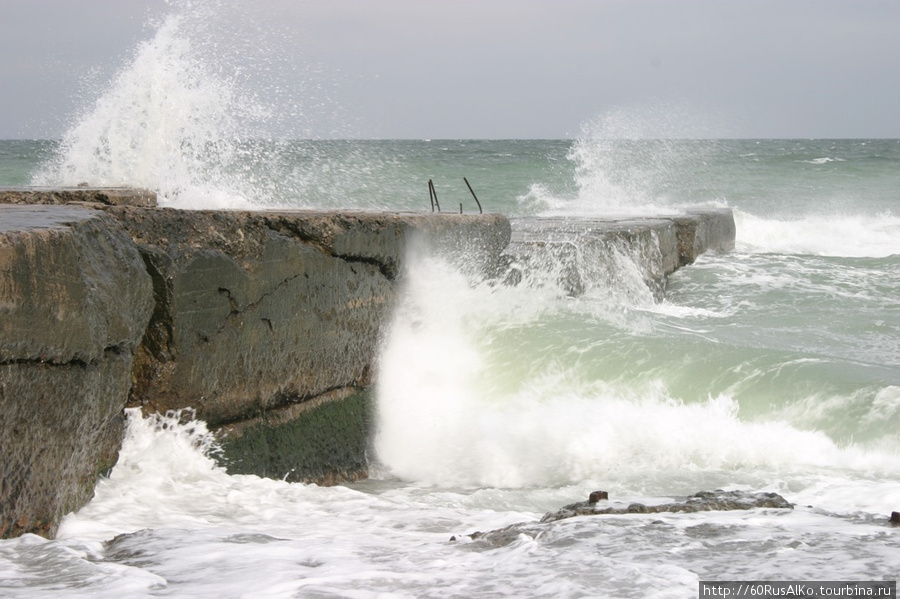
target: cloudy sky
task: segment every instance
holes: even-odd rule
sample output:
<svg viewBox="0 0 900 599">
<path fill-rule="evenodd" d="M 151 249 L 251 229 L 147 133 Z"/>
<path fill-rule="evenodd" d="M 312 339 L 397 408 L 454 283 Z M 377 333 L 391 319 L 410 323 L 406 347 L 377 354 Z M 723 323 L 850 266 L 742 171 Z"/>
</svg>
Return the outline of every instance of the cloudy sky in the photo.
<svg viewBox="0 0 900 599">
<path fill-rule="evenodd" d="M 183 13 L 207 26 L 190 28 L 200 63 L 220 77 L 253 92 L 268 103 L 279 133 L 295 136 L 389 138 L 573 138 L 591 121 L 615 113 L 646 135 L 680 137 L 900 137 L 900 0 L 252 0 L 0 0 L 0 138 L 56 138 L 101 94 L 110 80 L 133 60 L 138 44 L 151 40 L 168 15 Z"/>
</svg>

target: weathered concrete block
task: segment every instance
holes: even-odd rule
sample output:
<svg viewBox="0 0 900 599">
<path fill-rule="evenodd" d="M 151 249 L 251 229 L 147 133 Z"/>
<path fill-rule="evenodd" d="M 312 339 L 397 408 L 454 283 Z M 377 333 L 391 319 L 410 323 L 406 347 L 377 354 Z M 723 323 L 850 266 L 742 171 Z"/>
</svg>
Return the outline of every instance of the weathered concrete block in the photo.
<svg viewBox="0 0 900 599">
<path fill-rule="evenodd" d="M 583 217 L 524 217 L 511 219 L 512 234 L 510 243 L 503 253 L 512 269 L 507 274 L 507 281 L 516 284 L 527 279 L 533 284 L 558 286 L 562 292 L 572 296 L 582 295 L 589 286 L 613 284 L 615 278 L 623 275 L 621 259 L 626 259 L 639 269 L 644 282 L 659 297 L 663 293 L 667 276 L 679 268 L 694 261 L 697 256 L 709 250 L 725 250 L 734 248 L 735 226 L 730 209 L 697 209 L 681 216 L 647 218 Z"/>
<path fill-rule="evenodd" d="M 155 192 L 143 189 L 123 187 L 106 187 L 102 188 L 84 187 L 0 187 L 0 204 L 40 204 L 59 205 L 77 203 L 87 203 L 103 205 L 127 205 L 147 207 L 155 207 L 157 203 L 157 196 Z"/>
<path fill-rule="evenodd" d="M 413 236 L 420 234 L 440 244 L 460 244 L 463 238 L 472 245 L 501 247 L 509 237 L 504 217 L 425 217 L 413 214 L 292 212 L 193 212 L 116 208 L 109 211 L 132 234 L 153 277 L 156 309 L 138 358 L 132 400 L 155 412 L 190 407 L 213 427 L 254 417 L 269 409 L 307 400 L 337 388 L 368 386 L 380 337 L 397 291 L 395 281 Z"/>
<path fill-rule="evenodd" d="M 725 208 L 711 208 L 688 211 L 686 215 L 673 217 L 678 231 L 678 239 L 680 266 L 688 265 L 694 262 L 698 256 L 707 251 L 714 250 L 732 250 L 735 244 L 736 229 L 732 210 Z"/>
<path fill-rule="evenodd" d="M 429 251 L 454 259 L 464 260 L 466 264 L 489 272 L 496 268 L 496 261 L 509 242 L 511 233 L 509 220 L 500 214 L 462 215 L 447 213 L 412 213 L 330 212 L 297 211 L 286 213 L 272 213 L 267 218 L 267 225 L 278 231 L 290 234 L 315 245 L 328 254 L 345 259 L 376 264 L 388 278 L 395 279 L 400 273 L 404 262 L 410 252 Z"/>
<path fill-rule="evenodd" d="M 115 463 L 123 431 L 122 409 L 131 381 L 132 354 L 142 337 L 152 309 L 151 282 L 138 251 L 116 223 L 101 212 L 80 207 L 0 205 L 0 440 L 0 537 L 30 532 L 52 536 L 60 517 L 90 500 L 96 477 Z"/>
<path fill-rule="evenodd" d="M 116 346 L 129 350 L 143 335 L 151 305 L 150 282 L 140 256 L 120 227 L 101 212 L 80 207 L 0 206 L 0 356 L 0 361 L 33 360 L 66 363 L 76 360 L 88 362 L 101 358 L 106 349 Z"/>
<path fill-rule="evenodd" d="M 62 516 L 83 506 L 93 497 L 94 487 L 99 476 L 108 472 L 116 462 L 124 430 L 123 407 L 130 383 L 132 356 L 110 352 L 108 356 L 90 363 L 57 365 L 37 362 L 0 364 L 0 437 L 3 441 L 0 450 L 0 539 L 30 533 L 53 538 Z"/>
</svg>

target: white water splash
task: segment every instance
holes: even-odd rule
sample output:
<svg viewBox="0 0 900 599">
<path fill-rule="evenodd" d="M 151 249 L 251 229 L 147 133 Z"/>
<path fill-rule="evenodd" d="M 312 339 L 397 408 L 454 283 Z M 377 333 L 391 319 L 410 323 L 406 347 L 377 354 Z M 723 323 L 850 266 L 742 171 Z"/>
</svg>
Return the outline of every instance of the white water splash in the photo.
<svg viewBox="0 0 900 599">
<path fill-rule="evenodd" d="M 900 218 L 890 213 L 886 213 L 873 216 L 853 214 L 815 214 L 792 219 L 763 218 L 736 208 L 734 212 L 737 232 L 735 245 L 739 251 L 758 253 L 791 254 L 804 254 L 830 256 L 881 258 L 900 254 Z"/>
<path fill-rule="evenodd" d="M 708 115 L 701 117 L 687 106 L 661 105 L 613 109 L 584 124 L 567 157 L 574 165 L 575 182 L 578 190 L 576 198 L 550 206 L 550 214 L 594 215 L 599 214 L 637 214 L 649 216 L 680 211 L 679 201 L 671 195 L 679 186 L 679 178 L 689 165 L 694 172 L 704 164 L 705 157 L 714 149 L 708 141 L 702 144 L 685 144 L 685 140 L 709 138 L 712 129 Z"/>
<path fill-rule="evenodd" d="M 203 59 L 192 38 L 192 28 L 199 18 L 177 13 L 167 16 L 151 39 L 138 45 L 131 63 L 119 73 L 105 92 L 65 135 L 57 158 L 43 168 L 34 178 L 35 183 L 45 185 L 138 186 L 156 190 L 167 204 L 185 203 L 188 207 L 235 207 L 248 205 L 241 191 L 241 181 L 232 168 L 241 151 L 240 138 L 250 130 L 250 124 L 267 118 L 266 108 L 239 90 L 237 72 L 224 76 Z"/>
<path fill-rule="evenodd" d="M 570 301 L 544 286 L 509 289 L 475 285 L 451 269 L 427 260 L 411 267 L 403 300 L 381 355 L 378 386 L 377 457 L 387 470 L 402 479 L 446 486 L 530 487 L 567 485 L 586 480 L 628 481 L 651 480 L 664 471 L 668 481 L 701 473 L 771 471 L 817 468 L 885 469 L 892 471 L 893 454 L 839 446 L 823 432 L 801 429 L 782 419 L 743 419 L 736 399 L 724 394 L 703 402 L 687 401 L 671 394 L 664 382 L 591 378 L 576 345 L 557 346 L 549 340 L 541 353 L 542 329 L 554 326 L 555 317 L 581 318 L 590 339 L 615 334 L 613 326 L 630 326 L 629 334 L 640 335 L 646 313 L 640 306 L 627 306 L 628 294 Z M 521 344 L 520 363 L 503 361 L 518 353 L 514 346 L 498 351 L 503 343 Z M 623 321 L 611 317 L 624 307 L 637 315 Z"/>
<path fill-rule="evenodd" d="M 328 104 L 318 97 L 326 93 L 310 84 L 318 77 L 297 55 L 296 42 L 261 8 L 230 0 L 201 2 L 171 1 L 171 13 L 159 21 L 151 38 L 140 43 L 121 69 L 93 103 L 83 109 L 64 136 L 56 155 L 32 176 L 34 185 L 134 186 L 157 191 L 161 205 L 190 209 L 265 208 L 291 202 L 301 204 L 307 178 L 316 168 L 298 170 L 290 164 L 296 149 L 284 140 L 293 135 L 308 135 L 303 103 Z"/>
</svg>

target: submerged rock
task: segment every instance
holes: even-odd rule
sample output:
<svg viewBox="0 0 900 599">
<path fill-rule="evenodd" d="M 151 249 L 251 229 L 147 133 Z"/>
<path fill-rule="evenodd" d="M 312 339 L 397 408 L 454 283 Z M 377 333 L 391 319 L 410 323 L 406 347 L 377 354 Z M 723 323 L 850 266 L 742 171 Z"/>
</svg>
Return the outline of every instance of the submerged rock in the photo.
<svg viewBox="0 0 900 599">
<path fill-rule="evenodd" d="M 542 523 L 555 521 L 578 516 L 661 513 L 665 512 L 676 513 L 689 513 L 711 511 L 743 510 L 757 508 L 769 508 L 792 509 L 792 504 L 776 493 L 748 493 L 740 491 L 701 491 L 680 501 L 655 505 L 647 505 L 639 503 L 633 503 L 626 506 L 618 506 L 600 507 L 588 501 L 568 505 L 557 511 L 545 514 L 541 519 Z"/>
<path fill-rule="evenodd" d="M 557 511 L 546 513 L 538 523 L 519 523 L 487 532 L 475 532 L 468 537 L 491 548 L 505 546 L 517 540 L 522 534 L 535 539 L 549 527 L 553 522 L 578 516 L 669 513 L 690 513 L 714 511 L 746 510 L 760 508 L 792 509 L 793 505 L 778 494 L 762 492 L 756 493 L 717 490 L 715 491 L 702 491 L 678 501 L 652 505 L 637 503 L 618 506 L 602 506 L 598 504 L 605 492 L 593 492 L 588 501 L 570 504 Z"/>
</svg>

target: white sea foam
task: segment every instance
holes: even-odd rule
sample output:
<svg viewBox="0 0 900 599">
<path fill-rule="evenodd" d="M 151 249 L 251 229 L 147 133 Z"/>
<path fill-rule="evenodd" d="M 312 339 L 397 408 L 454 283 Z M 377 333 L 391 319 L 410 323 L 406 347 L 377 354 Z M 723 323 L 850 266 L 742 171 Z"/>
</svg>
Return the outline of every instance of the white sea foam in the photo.
<svg viewBox="0 0 900 599">
<path fill-rule="evenodd" d="M 826 256 L 865 257 L 881 257 L 900 255 L 900 218 L 890 213 L 873 216 L 848 214 L 810 215 L 793 219 L 767 218 L 757 216 L 740 209 L 734 209 L 737 232 L 736 243 L 738 251 L 764 253 L 799 254 L 812 254 Z"/>
<path fill-rule="evenodd" d="M 91 504 L 65 518 L 55 542 L 29 536 L 0 542 L 0 592 L 11 599 L 59 597 L 106 599 L 166 595 L 191 597 L 402 596 L 431 597 L 568 595 L 645 596 L 648 592 L 693 594 L 699 578 L 761 579 L 776 569 L 784 578 L 815 579 L 823 562 L 835 578 L 868 579 L 890 575 L 897 544 L 885 531 L 886 512 L 898 501 L 896 482 L 863 472 L 816 468 L 835 451 L 816 434 L 801 436 L 783 427 L 743 427 L 734 420 L 734 406 L 721 397 L 704 406 L 644 403 L 670 420 L 644 420 L 651 413 L 638 411 L 621 422 L 641 444 L 617 436 L 610 440 L 627 444 L 609 457 L 622 461 L 620 472 L 567 487 L 463 490 L 396 484 L 374 494 L 340 487 L 326 488 L 224 473 L 205 453 L 212 444 L 202 424 L 173 417 L 141 418 L 138 410 L 129 410 L 128 427 L 119 462 L 108 479 L 102 481 Z M 748 452 L 770 452 L 763 469 L 739 473 L 749 487 L 777 490 L 799 505 L 793 510 L 596 517 L 560 522 L 512 539 L 509 545 L 490 549 L 464 535 L 521 522 L 534 524 L 543 512 L 582 498 L 593 488 L 609 488 L 613 502 L 659 502 L 665 498 L 644 496 L 637 488 L 657 495 L 660 485 L 675 493 L 699 490 L 692 485 L 728 482 L 729 474 L 702 473 L 709 463 L 684 464 L 685 449 L 703 447 L 705 433 L 721 444 L 722 458 L 746 459 Z M 533 438 L 532 457 L 548 454 L 557 447 L 539 445 L 546 437 Z M 623 476 L 638 458 L 646 463 L 634 477 Z M 614 404 L 607 416 L 627 415 L 629 408 Z M 714 420 L 699 429 L 691 423 L 696 418 Z M 601 424 L 594 435 L 602 435 L 617 426 Z M 827 453 L 790 458 L 798 450 Z M 498 429 L 517 428 L 516 422 L 499 422 Z M 695 434 L 689 445 L 677 440 Z M 593 424 L 591 412 L 578 413 Z M 802 444 L 786 452 L 789 441 Z"/>
<path fill-rule="evenodd" d="M 655 379 L 645 383 L 585 379 L 583 366 L 569 356 L 554 356 L 556 349 L 548 346 L 543 368 L 529 372 L 511 384 L 503 378 L 504 364 L 492 363 L 490 347 L 501 340 L 490 332 L 508 319 L 521 323 L 547 309 L 547 296 L 533 303 L 496 298 L 497 289 L 470 285 L 465 279 L 432 264 L 411 271 L 404 299 L 381 356 L 378 396 L 377 455 L 390 472 L 405 479 L 449 486 L 464 485 L 512 487 L 565 485 L 588 479 L 610 479 L 653 476 L 656 471 L 679 472 L 816 467 L 871 468 L 875 464 L 892 471 L 893 454 L 872 454 L 854 447 L 840 447 L 824 433 L 797 428 L 782 419 L 742 420 L 736 399 L 724 395 L 693 404 L 671 395 L 664 382 Z M 596 310 L 594 303 L 567 302 L 555 310 Z M 592 316 L 603 318 L 609 305 Z M 519 288 L 519 298 L 528 297 L 528 290 Z"/>
<path fill-rule="evenodd" d="M 802 460 L 798 470 L 769 468 L 756 477 L 775 477 L 761 484 L 799 503 L 795 510 L 586 518 L 549 525 L 539 537 L 523 534 L 506 546 L 490 549 L 464 535 L 520 522 L 535 523 L 542 512 L 579 499 L 602 483 L 614 501 L 659 502 L 665 498 L 643 497 L 611 477 L 559 488 L 453 490 L 399 485 L 379 494 L 274 481 L 251 476 L 228 476 L 202 453 L 210 445 L 201 425 L 172 418 L 143 419 L 132 410 L 119 463 L 88 506 L 65 518 L 57 541 L 26 537 L 0 543 L 3 595 L 13 598 L 54 597 L 62 589 L 71 597 L 151 596 L 161 594 L 197 597 L 246 596 L 293 597 L 298 595 L 464 597 L 480 592 L 501 596 L 594 594 L 601 589 L 612 597 L 638 597 L 652 591 L 695 593 L 697 579 L 721 577 L 759 579 L 776 567 L 784 577 L 816 578 L 814 566 L 826 562 L 835 577 L 868 579 L 889 573 L 893 548 L 875 519 L 898 497 L 895 483 L 859 475 L 856 483 L 810 466 L 820 458 Z M 656 451 L 643 450 L 645 460 L 661 461 L 656 470 L 675 461 L 666 451 L 673 433 L 688 434 L 687 419 L 676 418 L 665 430 L 634 421 L 634 433 Z M 733 423 L 713 434 L 725 445 L 748 442 Z M 708 408 L 698 407 L 691 416 L 700 417 L 709 410 L 726 416 L 733 411 L 726 400 L 713 400 Z M 670 475 L 669 487 L 701 482 L 682 480 Z M 678 409 L 671 405 L 663 410 L 670 418 Z M 847 559 L 848 546 L 854 546 L 852 559 Z"/>
<path fill-rule="evenodd" d="M 826 164 L 832 162 L 845 162 L 845 159 L 828 157 L 824 157 L 820 158 L 815 159 L 800 161 L 812 164 Z"/>
</svg>

